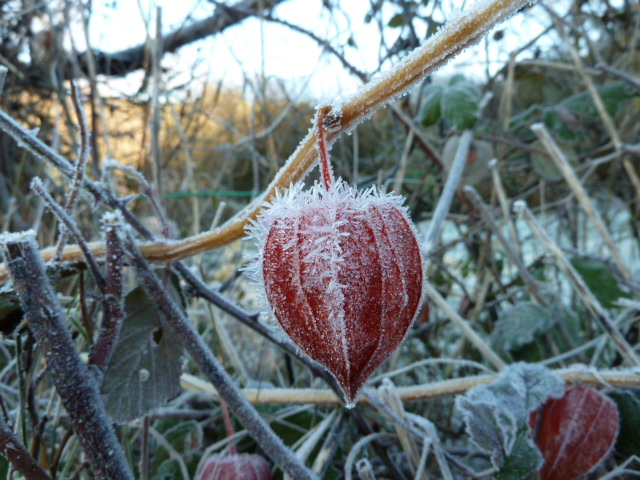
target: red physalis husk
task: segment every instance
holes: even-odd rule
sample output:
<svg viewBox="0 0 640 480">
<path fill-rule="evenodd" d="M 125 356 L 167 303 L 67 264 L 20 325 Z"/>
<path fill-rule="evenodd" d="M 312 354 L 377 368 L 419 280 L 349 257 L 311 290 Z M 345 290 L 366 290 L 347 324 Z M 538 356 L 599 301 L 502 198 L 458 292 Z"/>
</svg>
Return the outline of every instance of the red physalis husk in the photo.
<svg viewBox="0 0 640 480">
<path fill-rule="evenodd" d="M 343 390 L 347 406 L 352 407 L 367 379 L 400 345 L 418 311 L 421 302 L 424 279 L 422 257 L 415 230 L 399 197 L 380 192 L 374 188 L 360 192 L 338 179 L 329 190 L 323 185 L 316 184 L 308 191 L 299 183 L 276 197 L 249 229 L 258 244 L 259 254 L 251 270 L 273 314 L 292 341 L 305 353 L 326 367 L 336 378 Z"/>
<path fill-rule="evenodd" d="M 215 454 L 207 458 L 199 472 L 195 475 L 195 480 L 272 480 L 271 469 L 264 457 L 256 454 Z"/>
<path fill-rule="evenodd" d="M 547 401 L 540 410 L 532 415 L 532 424 L 538 426 L 536 443 L 544 458 L 544 463 L 539 475 L 541 480 L 571 480 L 576 479 L 594 470 L 609 453 L 615 442 L 619 429 L 619 416 L 616 404 L 610 398 L 591 387 L 580 386 L 567 390 L 564 396 L 558 399 L 552 398 Z"/>
</svg>

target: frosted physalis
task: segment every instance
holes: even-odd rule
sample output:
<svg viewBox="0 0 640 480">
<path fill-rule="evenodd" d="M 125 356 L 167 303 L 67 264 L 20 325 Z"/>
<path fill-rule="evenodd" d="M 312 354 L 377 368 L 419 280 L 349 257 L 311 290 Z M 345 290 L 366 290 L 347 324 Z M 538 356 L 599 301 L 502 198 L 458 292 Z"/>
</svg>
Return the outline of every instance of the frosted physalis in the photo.
<svg viewBox="0 0 640 480">
<path fill-rule="evenodd" d="M 322 185 L 317 183 L 308 191 L 300 183 L 274 198 L 247 230 L 258 244 L 259 255 L 250 269 L 273 314 L 292 341 L 306 354 L 326 367 L 335 377 L 342 388 L 347 406 L 354 406 L 359 393 L 369 376 L 399 347 L 419 309 L 424 278 L 421 252 L 415 231 L 400 197 L 382 192 L 373 187 L 361 192 L 340 179 L 334 180 L 326 148 L 325 133 L 328 123 L 321 109 L 316 122 L 317 143 L 323 179 Z"/>
</svg>

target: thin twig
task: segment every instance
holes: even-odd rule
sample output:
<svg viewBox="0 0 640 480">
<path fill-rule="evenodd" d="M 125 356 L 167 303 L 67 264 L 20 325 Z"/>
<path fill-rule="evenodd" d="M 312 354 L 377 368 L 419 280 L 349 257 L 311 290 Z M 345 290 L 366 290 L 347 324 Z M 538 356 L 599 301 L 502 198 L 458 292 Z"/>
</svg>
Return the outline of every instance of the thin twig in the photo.
<svg viewBox="0 0 640 480">
<path fill-rule="evenodd" d="M 77 85 L 75 82 L 71 82 L 71 94 L 72 102 L 77 118 L 80 135 L 80 146 L 72 183 L 64 210 L 72 218 L 79 195 L 82 188 L 86 171 L 86 167 L 90 151 L 90 134 L 84 109 L 82 105 L 81 94 Z M 67 229 L 62 227 L 56 250 L 55 260 L 59 261 L 62 256 L 64 247 L 66 243 L 68 233 Z"/>
<path fill-rule="evenodd" d="M 164 200 L 164 185 L 162 173 L 163 169 L 160 141 L 161 117 L 160 94 L 160 63 L 163 52 L 162 21 L 162 8 L 158 6 L 156 9 L 156 22 L 155 37 L 152 46 L 152 100 L 151 104 L 152 112 L 151 126 L 150 130 L 151 134 L 151 151 L 153 170 L 153 182 L 155 189 L 158 193 L 158 202 L 163 208 Z M 164 237 L 168 237 L 170 232 L 163 231 Z M 168 226 L 164 226 L 165 230 Z"/>
<path fill-rule="evenodd" d="M 628 73 L 615 68 L 608 65 L 604 63 L 598 63 L 595 67 L 613 76 L 623 80 L 635 89 L 640 90 L 640 79 L 632 76 Z"/>
</svg>

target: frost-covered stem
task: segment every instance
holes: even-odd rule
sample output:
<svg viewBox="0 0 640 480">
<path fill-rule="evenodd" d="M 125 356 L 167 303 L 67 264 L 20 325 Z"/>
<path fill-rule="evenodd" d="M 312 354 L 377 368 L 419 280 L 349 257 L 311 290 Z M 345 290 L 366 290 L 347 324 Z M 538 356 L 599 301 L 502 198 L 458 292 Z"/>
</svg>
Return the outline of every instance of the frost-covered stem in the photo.
<svg viewBox="0 0 640 480">
<path fill-rule="evenodd" d="M 97 262 L 90 248 L 83 238 L 79 229 L 73 220 L 62 207 L 53 198 L 47 191 L 39 177 L 34 177 L 31 183 L 31 189 L 42 198 L 46 205 L 56 216 L 59 220 L 74 237 L 77 242 L 80 249 L 84 255 L 89 268 L 100 291 L 104 292 L 105 281 Z"/>
<path fill-rule="evenodd" d="M 190 286 L 192 295 L 202 298 L 215 305 L 222 310 L 228 313 L 255 331 L 263 336 L 289 354 L 303 363 L 316 375 L 324 379 L 325 381 L 337 395 L 341 395 L 342 391 L 334 376 L 329 373 L 324 367 L 306 355 L 301 354 L 300 350 L 282 335 L 280 335 L 271 328 L 258 320 L 257 315 L 251 315 L 236 305 L 230 302 L 223 296 L 215 290 L 206 285 L 202 280 L 198 278 L 182 263 L 178 262 L 173 265 L 175 269 L 184 279 Z"/>
<path fill-rule="evenodd" d="M 266 389 L 252 389 L 242 389 L 243 394 L 251 404 L 256 405 L 283 404 L 288 405 L 326 405 L 339 406 L 343 404 L 342 397 L 327 389 L 274 388 Z M 403 402 L 410 402 L 457 395 L 464 393 L 475 386 L 492 383 L 500 377 L 496 375 L 480 375 L 432 382 L 418 385 L 397 387 L 398 395 Z M 640 388 L 640 372 L 634 369 L 618 370 L 574 369 L 573 368 L 552 370 L 553 373 L 563 378 L 568 384 L 610 388 Z M 181 382 L 190 389 L 196 391 L 205 392 L 219 399 L 219 393 L 209 384 L 189 375 L 184 374 Z M 371 404 L 365 394 L 358 401 L 358 406 Z"/>
<path fill-rule="evenodd" d="M 458 315 L 445 300 L 434 287 L 429 284 L 429 282 L 425 282 L 425 290 L 427 295 L 439 308 L 443 310 L 448 317 L 457 327 L 461 329 L 464 335 L 485 357 L 489 362 L 493 364 L 496 368 L 501 369 L 505 367 L 505 363 L 494 351 L 471 327 L 465 320 Z"/>
<path fill-rule="evenodd" d="M 408 432 L 412 434 L 416 440 L 421 439 L 424 443 L 433 442 L 434 449 L 439 450 L 443 450 L 438 437 L 434 426 L 427 420 L 416 415 L 415 418 L 420 418 L 423 429 L 419 428 L 415 423 L 411 421 L 410 413 L 404 411 L 403 406 L 399 397 L 397 387 L 394 386 L 392 390 L 392 398 L 385 398 L 370 391 L 365 391 L 363 395 L 367 397 L 368 402 L 382 414 L 386 416 L 401 429 L 405 431 L 404 436 Z M 437 455 L 440 470 L 443 479 L 451 479 L 452 477 L 447 464 L 442 455 Z M 401 403 L 402 412 L 397 412 L 391 402 L 397 401 Z M 417 474 L 414 478 L 420 478 Z"/>
<path fill-rule="evenodd" d="M 104 314 L 99 334 L 90 356 L 90 364 L 94 364 L 101 370 L 105 370 L 110 361 L 118 340 L 124 316 L 123 293 L 123 260 L 122 219 L 120 215 L 107 214 L 104 218 L 104 222 L 106 246 L 106 278 L 104 292 Z"/>
<path fill-rule="evenodd" d="M 431 221 L 424 246 L 424 250 L 428 253 L 432 250 L 438 240 L 443 222 L 449 212 L 454 195 L 458 188 L 462 174 L 466 165 L 469 151 L 473 137 L 473 132 L 470 130 L 465 130 L 460 139 L 453 162 L 447 176 L 446 182 Z"/>
<path fill-rule="evenodd" d="M 166 238 L 168 238 L 170 233 L 170 228 L 169 223 L 153 186 L 147 180 L 144 175 L 134 168 L 128 165 L 123 165 L 116 162 L 110 162 L 108 168 L 115 168 L 123 172 L 123 173 L 140 182 L 143 188 L 143 192 L 149 200 L 153 209 L 161 223 L 162 229 L 162 235 Z M 147 234 L 144 232 L 140 232 L 148 238 L 155 238 L 152 233 Z M 141 231 L 136 228 L 139 232 Z"/>
<path fill-rule="evenodd" d="M 633 278 L 627 266 L 627 260 L 623 259 L 610 234 L 600 214 L 594 205 L 592 200 L 580 182 L 566 157 L 543 124 L 537 123 L 531 126 L 531 130 L 535 133 L 563 175 L 569 186 L 572 189 L 581 205 L 598 230 L 624 278 L 629 279 Z"/>
<path fill-rule="evenodd" d="M 324 107 L 318 110 L 316 117 L 316 124 L 317 146 L 321 171 L 326 191 L 330 191 L 335 181 L 329 156 L 328 151 L 325 132 L 326 128 L 325 121 L 327 115 L 330 111 L 330 108 Z"/>
<path fill-rule="evenodd" d="M 37 463 L 29 452 L 20 442 L 5 422 L 1 414 L 0 417 L 0 453 L 6 457 L 12 465 L 14 469 L 21 473 L 24 477 L 30 480 L 51 480 L 51 478 Z"/>
<path fill-rule="evenodd" d="M 78 125 L 80 133 L 80 147 L 74 175 L 72 183 L 65 206 L 65 210 L 69 216 L 72 216 L 75 208 L 80 191 L 83 185 L 87 162 L 89 157 L 90 147 L 90 133 L 84 109 L 82 106 L 81 94 L 75 81 L 71 81 L 71 96 L 72 102 L 78 121 Z M 62 256 L 68 233 L 66 228 L 61 229 L 55 256 L 55 260 L 59 261 Z"/>
<path fill-rule="evenodd" d="M 350 417 L 352 417 L 356 422 L 360 431 L 365 436 L 362 438 L 369 438 L 372 445 L 382 460 L 389 469 L 392 476 L 392 478 L 399 480 L 407 480 L 407 478 L 400 467 L 396 463 L 391 456 L 388 447 L 376 437 L 372 437 L 373 435 L 377 435 L 369 423 L 362 414 L 359 406 L 356 407 L 347 411 Z"/>
<path fill-rule="evenodd" d="M 31 330 L 44 356 L 54 384 L 87 457 L 95 478 L 102 479 L 134 479 L 104 407 L 98 387 L 87 367 L 83 364 L 64 321 L 64 315 L 46 275 L 44 265 L 39 256 L 33 231 L 20 234 L 6 234 L 0 237 L 0 249 L 9 269 L 13 283 Z"/>
<path fill-rule="evenodd" d="M 516 229 L 511 217 L 511 205 L 507 197 L 498 166 L 498 162 L 496 158 L 493 158 L 489 163 L 489 167 L 492 173 L 493 186 L 496 192 L 501 208 L 503 217 L 508 226 L 509 231 L 512 238 L 512 247 L 517 259 L 522 259 L 522 253 Z"/>
<path fill-rule="evenodd" d="M 141 253 L 132 237 L 126 239 L 126 246 L 132 257 L 132 263 L 142 284 L 172 327 L 177 338 L 203 372 L 212 383 L 256 442 L 275 463 L 290 476 L 298 480 L 317 479 L 316 475 L 304 466 L 291 450 L 287 448 L 242 394 L 182 311 L 168 294 L 166 289 L 151 269 L 148 263 Z"/>
<path fill-rule="evenodd" d="M 555 259 L 558 267 L 567 274 L 574 286 L 577 292 L 583 300 L 585 305 L 612 340 L 614 344 L 620 353 L 631 365 L 640 366 L 640 361 L 633 348 L 619 331 L 610 318 L 608 313 L 593 294 L 582 277 L 568 260 L 557 244 L 542 227 L 529 209 L 524 201 L 519 201 L 514 204 L 514 208 L 531 229 L 534 234 L 542 243 Z"/>
</svg>

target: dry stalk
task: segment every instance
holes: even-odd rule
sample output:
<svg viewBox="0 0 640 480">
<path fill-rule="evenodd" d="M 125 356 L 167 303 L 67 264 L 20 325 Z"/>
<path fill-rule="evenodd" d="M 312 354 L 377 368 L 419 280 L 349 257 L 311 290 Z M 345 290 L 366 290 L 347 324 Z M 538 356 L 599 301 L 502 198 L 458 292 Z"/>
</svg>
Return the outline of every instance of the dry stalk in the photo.
<svg viewBox="0 0 640 480">
<path fill-rule="evenodd" d="M 329 405 L 338 406 L 343 403 L 336 393 L 328 389 L 272 388 L 266 389 L 243 389 L 242 392 L 249 402 L 254 405 L 274 404 L 303 405 Z M 461 394 L 478 385 L 489 384 L 498 380 L 500 374 L 472 376 L 412 386 L 396 387 L 400 398 L 403 402 L 424 400 Z M 625 370 L 615 371 L 567 368 L 552 371 L 571 385 L 585 385 L 603 388 L 631 388 L 640 386 L 640 372 L 636 370 Z M 183 374 L 181 381 L 183 388 L 198 392 L 210 394 L 214 399 L 219 400 L 220 396 L 211 384 L 189 374 Z M 359 400 L 359 405 L 369 405 L 370 401 L 367 395 L 363 395 Z"/>
<path fill-rule="evenodd" d="M 623 277 L 629 281 L 633 278 L 627 266 L 627 261 L 623 259 L 610 234 L 601 216 L 574 171 L 566 157 L 543 124 L 537 123 L 531 126 L 531 130 L 537 135 L 542 144 L 556 164 L 581 205 L 600 233 Z"/>
<path fill-rule="evenodd" d="M 498 369 L 504 368 L 506 364 L 491 348 L 471 327 L 446 301 L 439 293 L 429 282 L 425 282 L 425 289 L 427 297 L 433 301 L 437 307 L 441 308 L 446 313 L 448 317 L 463 333 L 466 338 L 483 354 L 486 359 Z"/>
</svg>

